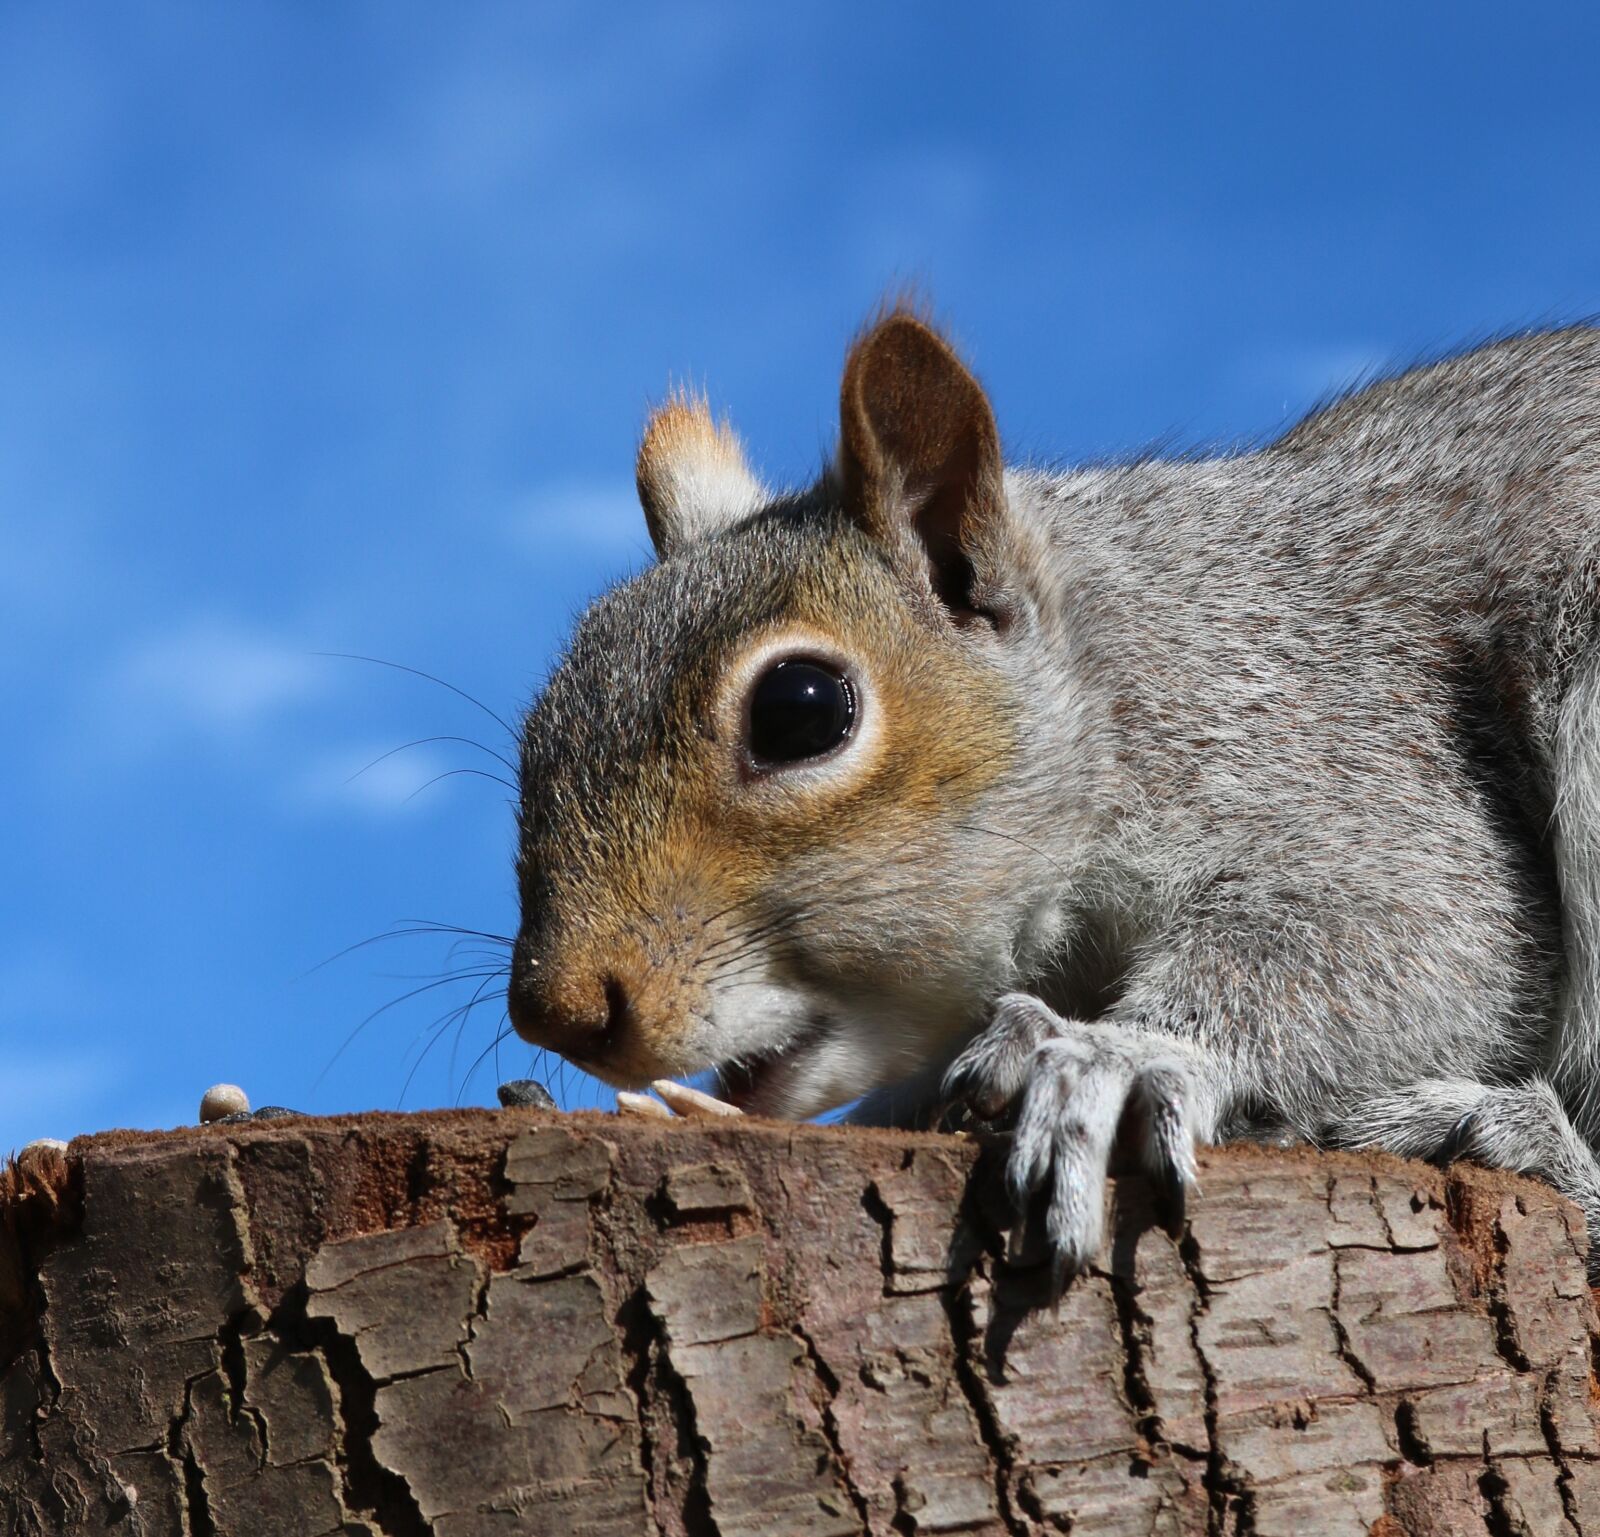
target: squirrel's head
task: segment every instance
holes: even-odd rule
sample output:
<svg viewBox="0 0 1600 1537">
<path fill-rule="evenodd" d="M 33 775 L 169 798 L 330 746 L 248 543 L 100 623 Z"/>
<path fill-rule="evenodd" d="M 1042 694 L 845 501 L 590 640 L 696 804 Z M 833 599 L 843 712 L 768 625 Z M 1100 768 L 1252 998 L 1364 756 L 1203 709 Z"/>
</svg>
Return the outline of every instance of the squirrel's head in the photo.
<svg viewBox="0 0 1600 1537">
<path fill-rule="evenodd" d="M 527 721 L 522 744 L 519 873 L 522 914 L 508 998 L 516 1031 L 619 1087 L 720 1067 L 724 1093 L 763 1113 L 806 1116 L 915 1071 L 972 1025 L 1014 967 L 1026 897 L 1015 842 L 991 825 L 997 796 L 1016 795 L 1027 704 L 1006 653 L 1038 619 L 1017 528 L 1008 513 L 998 433 L 987 397 L 947 344 L 919 318 L 896 310 L 854 344 L 843 377 L 838 461 L 809 491 L 774 497 L 750 473 L 735 435 L 695 399 L 673 399 L 649 423 L 638 458 L 638 490 L 660 562 L 593 604 Z"/>
</svg>

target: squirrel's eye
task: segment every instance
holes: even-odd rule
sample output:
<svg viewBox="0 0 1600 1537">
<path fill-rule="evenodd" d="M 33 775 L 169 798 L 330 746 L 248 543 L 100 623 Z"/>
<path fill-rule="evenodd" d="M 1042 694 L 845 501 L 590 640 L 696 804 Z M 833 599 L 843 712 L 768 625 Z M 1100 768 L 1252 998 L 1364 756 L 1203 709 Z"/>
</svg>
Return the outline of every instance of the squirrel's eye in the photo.
<svg viewBox="0 0 1600 1537">
<path fill-rule="evenodd" d="M 749 704 L 749 750 L 759 765 L 787 764 L 829 753 L 849 736 L 857 708 L 850 681 L 828 667 L 812 661 L 790 659 L 773 665 L 755 684 Z"/>
</svg>

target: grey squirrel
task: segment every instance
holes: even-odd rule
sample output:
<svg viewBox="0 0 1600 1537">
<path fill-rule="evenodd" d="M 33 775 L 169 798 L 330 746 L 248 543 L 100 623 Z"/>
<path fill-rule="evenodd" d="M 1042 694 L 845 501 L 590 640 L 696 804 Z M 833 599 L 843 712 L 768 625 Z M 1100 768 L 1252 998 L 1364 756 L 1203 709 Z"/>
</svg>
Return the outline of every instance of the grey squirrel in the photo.
<svg viewBox="0 0 1600 1537">
<path fill-rule="evenodd" d="M 736 436 L 696 398 L 675 397 L 650 420 L 638 458 L 638 491 L 659 562 L 593 604 L 525 723 L 518 867 L 522 914 L 508 990 L 519 1034 L 621 1087 L 718 1068 L 721 1096 L 757 1114 L 802 1118 L 860 1097 L 857 1118 L 916 1125 L 951 1101 L 1015 1117 L 1007 1175 L 1016 1200 L 1041 1208 L 1059 1280 L 1090 1261 L 1102 1240 L 1103 1181 L 1115 1146 L 1179 1195 L 1194 1179 L 1194 1145 L 1270 1128 L 1308 1142 L 1482 1162 L 1541 1175 L 1576 1202 L 1600 1232 L 1600 666 L 1600 333 L 1584 327 L 1511 339 L 1362 389 L 1254 452 L 1053 472 L 1004 468 L 994 414 L 977 381 L 928 321 L 902 308 L 884 313 L 852 346 L 843 375 L 837 459 L 811 488 L 774 494 L 748 469 Z"/>
</svg>

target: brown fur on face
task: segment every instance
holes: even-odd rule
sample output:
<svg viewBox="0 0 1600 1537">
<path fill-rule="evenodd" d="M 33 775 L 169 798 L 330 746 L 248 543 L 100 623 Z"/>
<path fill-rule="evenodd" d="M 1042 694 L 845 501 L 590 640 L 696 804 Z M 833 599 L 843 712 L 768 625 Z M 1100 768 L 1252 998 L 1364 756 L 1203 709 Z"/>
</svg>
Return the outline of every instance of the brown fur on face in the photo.
<svg viewBox="0 0 1600 1537">
<path fill-rule="evenodd" d="M 524 973 L 538 1006 L 525 1009 L 518 1026 L 619 1085 L 698 1070 L 719 1059 L 705 1047 L 715 985 L 762 955 L 785 977 L 848 986 L 853 967 L 883 973 L 883 933 L 912 914 L 924 935 L 941 919 L 873 890 L 978 799 L 1008 758 L 1014 713 L 959 631 L 930 613 L 906 579 L 853 527 L 818 506 L 771 509 L 743 533 L 689 551 L 608 600 L 592 652 L 580 643 L 576 671 L 562 670 L 530 724 L 530 733 L 582 734 L 590 665 L 626 676 L 625 646 L 673 659 L 658 694 L 626 728 L 610 728 L 613 760 L 600 764 L 582 739 L 567 742 L 585 781 L 553 817 L 530 805 L 525 832 L 525 910 L 537 931 L 538 965 Z M 851 745 L 827 762 L 752 776 L 743 742 L 746 689 L 773 659 L 791 654 L 829 660 L 853 677 L 860 703 Z M 627 1006 L 614 1016 L 605 999 L 607 983 Z M 952 932 L 946 948 L 956 955 L 963 938 Z M 536 892 L 540 870 L 553 877 Z"/>
<path fill-rule="evenodd" d="M 523 927 L 511 997 L 518 1031 L 620 1085 L 696 1071 L 795 1033 L 799 1016 L 826 1008 L 825 997 L 899 985 L 960 1000 L 976 941 L 957 917 L 980 896 L 930 884 L 926 872 L 951 863 L 963 816 L 1003 770 L 1013 749 L 1017 712 L 982 655 L 985 626 L 973 570 L 1004 510 L 999 439 L 984 393 L 947 344 L 919 317 L 894 309 L 853 346 L 844 373 L 836 469 L 806 495 L 771 502 L 746 465 L 737 438 L 696 396 L 676 395 L 649 421 L 636 466 L 641 500 L 662 564 L 595 606 L 530 721 L 524 750 Z M 860 707 L 850 742 L 826 759 L 758 772 L 744 743 L 748 692 L 765 669 L 785 656 L 823 662 L 850 678 Z M 731 989 L 752 989 L 749 1020 L 734 1026 Z"/>
</svg>

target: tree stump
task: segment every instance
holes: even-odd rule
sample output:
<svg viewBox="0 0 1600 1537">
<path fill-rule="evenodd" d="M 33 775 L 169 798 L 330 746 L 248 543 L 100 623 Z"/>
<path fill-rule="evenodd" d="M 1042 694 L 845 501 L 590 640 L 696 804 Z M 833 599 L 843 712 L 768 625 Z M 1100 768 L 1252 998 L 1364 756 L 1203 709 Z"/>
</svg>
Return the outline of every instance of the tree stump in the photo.
<svg viewBox="0 0 1600 1537">
<path fill-rule="evenodd" d="M 319 1119 L 84 1138 L 0 1179 L 0 1531 L 233 1537 L 603 1534 L 847 1537 L 858 1533 L 1331 1534 L 1600 1534 L 1594 1315 L 1578 1214 L 1540 1184 L 1483 1171 L 1241 1146 L 1202 1155 L 1200 1196 L 1177 1231 L 1165 1227 L 1142 1180 L 1114 1183 L 1108 1253 L 1051 1307 L 1042 1265 L 1006 1239 L 996 1151 L 962 1138 L 773 1124 L 629 1121 L 521 1110 Z"/>
</svg>

